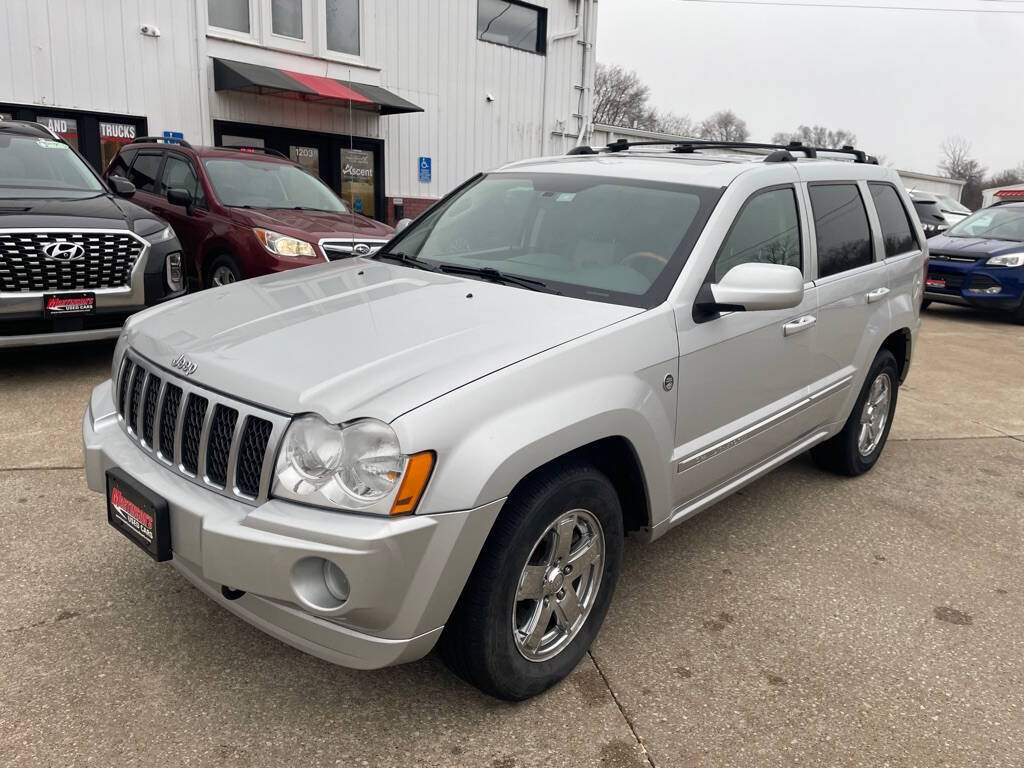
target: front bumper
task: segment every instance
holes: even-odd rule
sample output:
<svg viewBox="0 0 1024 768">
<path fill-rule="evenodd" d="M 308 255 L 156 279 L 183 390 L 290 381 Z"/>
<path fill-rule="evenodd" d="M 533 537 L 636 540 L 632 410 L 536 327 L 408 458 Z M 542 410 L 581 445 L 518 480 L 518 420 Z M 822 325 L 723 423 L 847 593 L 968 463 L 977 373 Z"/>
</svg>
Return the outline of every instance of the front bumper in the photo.
<svg viewBox="0 0 1024 768">
<path fill-rule="evenodd" d="M 199 589 L 247 622 L 302 651 L 340 665 L 368 669 L 410 661 L 427 654 L 437 640 L 471 570 L 504 500 L 495 501 L 474 510 L 388 518 L 329 511 L 274 499 L 255 507 L 209 491 L 170 472 L 123 434 L 111 397 L 111 384 L 108 380 L 94 390 L 82 425 L 88 488 L 105 493 L 107 470 L 115 466 L 167 501 L 170 512 L 172 564 Z M 322 570 L 309 565 L 327 559 L 344 571 L 350 585 L 350 597 L 339 606 L 326 606 L 316 596 L 323 591 Z M 227 600 L 221 593 L 221 586 L 247 593 L 237 600 Z"/>
<path fill-rule="evenodd" d="M 946 282 L 945 287 L 925 286 L 925 298 L 932 301 L 984 309 L 1013 311 L 1020 307 L 1024 298 L 1024 268 L 988 267 L 974 263 L 932 259 L 928 266 L 928 279 L 938 278 Z"/>
</svg>

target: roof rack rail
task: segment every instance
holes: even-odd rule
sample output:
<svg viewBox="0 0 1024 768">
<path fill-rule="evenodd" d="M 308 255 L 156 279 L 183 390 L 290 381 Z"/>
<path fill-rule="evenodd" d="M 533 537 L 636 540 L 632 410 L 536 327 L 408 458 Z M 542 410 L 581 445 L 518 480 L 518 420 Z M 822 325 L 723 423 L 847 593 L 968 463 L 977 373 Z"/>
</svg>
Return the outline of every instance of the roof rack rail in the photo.
<svg viewBox="0 0 1024 768">
<path fill-rule="evenodd" d="M 651 140 L 631 142 L 625 139 L 620 139 L 607 145 L 603 151 L 611 153 L 624 151 L 635 147 L 654 146 L 671 146 L 673 152 L 685 154 L 692 153 L 699 149 L 749 149 L 774 150 L 765 158 L 765 162 L 791 162 L 795 160 L 792 152 L 799 152 L 811 159 L 818 157 L 818 153 L 831 153 L 852 155 L 856 163 L 877 164 L 877 159 L 860 150 L 848 145 L 838 148 L 814 147 L 796 141 L 785 144 L 688 139 L 672 140 Z M 578 151 L 583 148 L 577 147 L 571 154 L 586 154 Z"/>
<path fill-rule="evenodd" d="M 217 149 L 230 150 L 235 150 L 247 153 L 254 153 L 261 152 L 265 154 L 272 155 L 288 160 L 289 158 L 278 150 L 254 145 L 233 145 L 229 146 L 218 146 Z"/>
<path fill-rule="evenodd" d="M 191 150 L 192 145 L 184 139 L 180 139 L 161 136 L 145 136 L 143 137 L 138 137 L 129 142 L 129 144 L 154 143 L 162 143 L 172 145 L 178 145 Z"/>
</svg>

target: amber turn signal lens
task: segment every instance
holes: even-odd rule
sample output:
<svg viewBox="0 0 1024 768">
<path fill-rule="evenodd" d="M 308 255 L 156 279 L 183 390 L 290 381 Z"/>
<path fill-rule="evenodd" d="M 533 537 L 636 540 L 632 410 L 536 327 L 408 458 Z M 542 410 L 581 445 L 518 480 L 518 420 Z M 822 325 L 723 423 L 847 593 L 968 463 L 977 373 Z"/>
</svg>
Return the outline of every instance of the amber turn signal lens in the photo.
<svg viewBox="0 0 1024 768">
<path fill-rule="evenodd" d="M 411 513 L 416 509 L 431 475 L 435 460 L 435 456 L 432 450 L 410 455 L 399 490 L 391 509 L 390 515 L 397 515 Z"/>
</svg>

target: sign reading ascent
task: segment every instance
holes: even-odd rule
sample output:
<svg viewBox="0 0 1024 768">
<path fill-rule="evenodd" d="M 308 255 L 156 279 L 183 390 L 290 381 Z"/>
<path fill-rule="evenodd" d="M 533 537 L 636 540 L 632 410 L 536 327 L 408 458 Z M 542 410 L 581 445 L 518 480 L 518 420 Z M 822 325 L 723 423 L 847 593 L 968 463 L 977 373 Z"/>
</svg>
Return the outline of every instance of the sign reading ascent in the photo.
<svg viewBox="0 0 1024 768">
<path fill-rule="evenodd" d="M 371 217 L 375 216 L 375 182 L 374 155 L 371 151 L 351 149 L 340 150 L 342 197 L 355 212 Z"/>
</svg>

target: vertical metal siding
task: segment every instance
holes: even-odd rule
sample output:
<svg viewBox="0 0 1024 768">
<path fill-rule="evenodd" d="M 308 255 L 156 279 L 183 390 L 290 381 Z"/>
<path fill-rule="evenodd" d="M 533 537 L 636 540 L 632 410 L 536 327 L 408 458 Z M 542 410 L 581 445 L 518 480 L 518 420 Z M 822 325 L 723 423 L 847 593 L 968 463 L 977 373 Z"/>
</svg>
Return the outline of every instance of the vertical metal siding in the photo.
<svg viewBox="0 0 1024 768">
<path fill-rule="evenodd" d="M 145 116 L 152 132 L 181 129 L 189 139 L 212 143 L 212 120 L 221 119 L 385 139 L 386 195 L 437 198 L 475 172 L 526 157 L 564 151 L 567 142 L 552 135 L 555 130 L 579 131 L 576 118 L 582 51 L 577 37 L 549 43 L 546 57 L 476 40 L 477 0 L 362 0 L 362 67 L 206 37 L 206 0 L 4 0 L 0 23 L 0 101 Z M 425 113 L 382 117 L 364 111 L 347 109 L 275 98 L 213 91 L 211 55 L 380 85 L 421 106 Z M 547 37 L 571 30 L 575 24 L 575 0 L 532 0 L 548 10 Z M 434 178 L 429 185 L 418 182 L 417 157 L 431 156 Z M 158 26 L 160 38 L 143 37 L 139 30 L 143 23 Z M 493 104 L 485 101 L 487 92 L 495 96 Z"/>
</svg>

